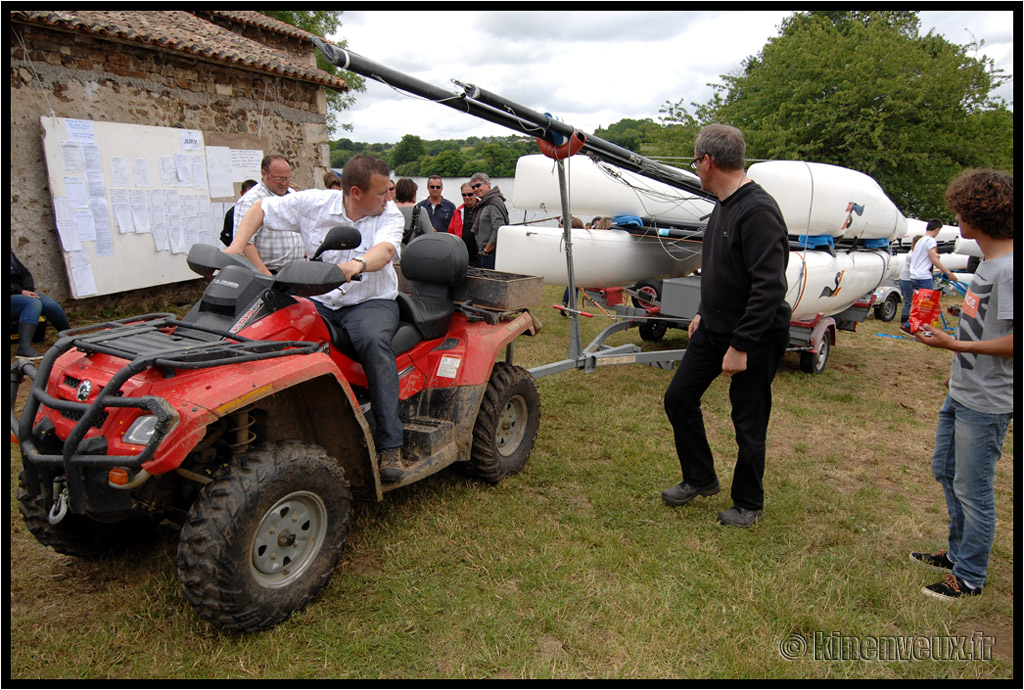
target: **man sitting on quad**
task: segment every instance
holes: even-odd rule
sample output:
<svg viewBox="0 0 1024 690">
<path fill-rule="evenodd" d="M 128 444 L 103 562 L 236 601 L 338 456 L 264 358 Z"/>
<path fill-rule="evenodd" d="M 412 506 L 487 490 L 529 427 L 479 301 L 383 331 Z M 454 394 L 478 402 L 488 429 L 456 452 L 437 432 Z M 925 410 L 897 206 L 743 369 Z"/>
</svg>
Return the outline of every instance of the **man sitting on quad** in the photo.
<svg viewBox="0 0 1024 690">
<path fill-rule="evenodd" d="M 333 190 L 311 190 L 262 199 L 254 204 L 242 219 L 227 253 L 242 254 L 251 237 L 261 227 L 301 234 L 308 255 L 312 256 L 331 228 L 343 223 L 355 226 L 363 238 L 357 249 L 324 252 L 322 260 L 337 263 L 348 281 L 335 290 L 312 298 L 322 318 L 346 332 L 366 373 L 372 410 L 376 423 L 375 441 L 378 450 L 381 480 L 388 483 L 400 481 L 403 475 L 402 453 L 403 431 L 398 413 L 399 385 L 395 354 L 390 344 L 399 326 L 397 275 L 392 263 L 402 240 L 404 217 L 393 201 L 389 201 L 390 169 L 384 161 L 365 155 L 355 155 L 344 167 L 341 178 L 343 195 Z M 361 280 L 352 283 L 352 278 L 361 274 Z"/>
</svg>

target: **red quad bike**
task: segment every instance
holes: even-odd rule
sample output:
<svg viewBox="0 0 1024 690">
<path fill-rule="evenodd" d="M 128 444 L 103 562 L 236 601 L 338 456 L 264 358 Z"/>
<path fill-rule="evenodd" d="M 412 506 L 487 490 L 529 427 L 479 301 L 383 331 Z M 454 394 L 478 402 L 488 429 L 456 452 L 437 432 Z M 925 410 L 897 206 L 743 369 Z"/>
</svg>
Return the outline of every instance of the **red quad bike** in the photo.
<svg viewBox="0 0 1024 690">
<path fill-rule="evenodd" d="M 191 269 L 212 280 L 199 303 L 180 321 L 170 314 L 151 314 L 64 331 L 38 365 L 22 360 L 12 366 L 12 401 L 25 374 L 33 381 L 22 417 L 11 416 L 24 459 L 17 498 L 26 525 L 38 541 L 64 554 L 92 559 L 114 553 L 147 538 L 164 518 L 181 525 L 176 568 L 186 596 L 201 617 L 222 628 L 248 631 L 270 628 L 307 604 L 323 590 L 337 565 L 348 536 L 353 493 L 382 500 L 384 493 L 424 478 L 456 462 L 491 484 L 522 469 L 531 452 L 539 426 L 540 400 L 534 377 L 511 362 L 514 339 L 540 328 L 526 309 L 503 312 L 453 302 L 450 291 L 466 279 L 468 259 L 462 240 L 442 232 L 418 238 L 404 250 L 402 266 L 407 291 L 398 296 L 402 322 L 393 342 L 399 371 L 406 471 L 399 484 L 382 484 L 378 471 L 364 371 L 349 351 L 343 333 L 331 332 L 307 296 L 325 293 L 346 282 L 338 266 L 316 260 L 325 249 L 355 248 L 361 240 L 355 228 L 340 226 L 332 230 L 312 261 L 293 262 L 272 278 L 256 272 L 246 260 L 205 245 L 193 246 L 187 258 Z"/>
</svg>

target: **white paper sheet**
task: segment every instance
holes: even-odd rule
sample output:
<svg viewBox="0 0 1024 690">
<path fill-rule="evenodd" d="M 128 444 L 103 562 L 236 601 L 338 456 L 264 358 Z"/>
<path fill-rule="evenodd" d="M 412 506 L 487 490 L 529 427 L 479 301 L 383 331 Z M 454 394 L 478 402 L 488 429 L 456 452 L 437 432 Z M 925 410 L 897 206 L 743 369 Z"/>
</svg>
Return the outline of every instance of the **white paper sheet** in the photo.
<svg viewBox="0 0 1024 690">
<path fill-rule="evenodd" d="M 72 283 L 77 297 L 82 297 L 98 293 L 96 286 L 95 279 L 87 251 L 73 251 L 68 253 L 69 263 Z"/>
<path fill-rule="evenodd" d="M 206 146 L 207 171 L 211 197 L 219 198 L 234 197 L 234 191 L 232 179 L 231 153 L 229 147 L 222 147 Z"/>
</svg>

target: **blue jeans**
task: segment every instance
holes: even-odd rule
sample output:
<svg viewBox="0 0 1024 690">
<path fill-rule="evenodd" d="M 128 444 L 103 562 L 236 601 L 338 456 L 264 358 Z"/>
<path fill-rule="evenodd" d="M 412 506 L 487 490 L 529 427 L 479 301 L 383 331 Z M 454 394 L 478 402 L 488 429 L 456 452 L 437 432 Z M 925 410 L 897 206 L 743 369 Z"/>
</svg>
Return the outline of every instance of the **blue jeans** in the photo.
<svg viewBox="0 0 1024 690">
<path fill-rule="evenodd" d="M 495 259 L 496 249 L 488 254 L 479 254 L 480 263 L 480 267 L 485 269 L 489 269 L 493 270 L 495 265 Z"/>
<path fill-rule="evenodd" d="M 909 325 L 909 319 L 911 311 L 914 291 L 918 289 L 934 289 L 934 283 L 933 278 L 925 279 L 899 280 L 899 285 L 902 298 L 901 324 L 905 326 Z"/>
<path fill-rule="evenodd" d="M 66 316 L 60 304 L 48 296 L 41 294 L 37 298 L 20 294 L 10 296 L 12 316 L 17 319 L 19 323 L 37 323 L 41 315 L 45 315 L 47 319 L 58 331 L 66 330 L 69 326 Z"/>
<path fill-rule="evenodd" d="M 988 559 L 994 540 L 996 521 L 994 490 L 995 468 L 1012 414 L 992 414 L 977 412 L 947 397 L 939 413 L 936 436 L 936 445 L 931 463 L 933 473 L 943 488 L 950 518 L 948 556 L 954 563 L 953 574 L 973 587 L 982 587 L 985 583 Z"/>
<path fill-rule="evenodd" d="M 376 443 L 378 451 L 389 448 L 401 447 L 404 441 L 402 424 L 399 418 L 399 382 L 395 354 L 390 344 L 399 326 L 399 310 L 396 300 L 377 299 L 334 310 L 314 300 L 320 315 L 345 331 L 358 355 L 366 375 L 371 408 L 376 424 Z"/>
</svg>

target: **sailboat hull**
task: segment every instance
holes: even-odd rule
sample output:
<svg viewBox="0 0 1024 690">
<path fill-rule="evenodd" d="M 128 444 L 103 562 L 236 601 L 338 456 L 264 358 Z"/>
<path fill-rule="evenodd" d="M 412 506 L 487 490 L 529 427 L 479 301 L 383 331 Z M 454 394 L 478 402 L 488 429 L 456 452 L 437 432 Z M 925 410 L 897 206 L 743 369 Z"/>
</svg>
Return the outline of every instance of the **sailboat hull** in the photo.
<svg viewBox="0 0 1024 690">
<path fill-rule="evenodd" d="M 680 277 L 689 274 L 700 267 L 702 242 L 693 240 L 663 238 L 653 235 L 639 236 L 620 229 L 594 230 L 573 229 L 572 234 L 572 251 L 576 286 L 596 288 L 630 285 L 644 278 Z M 541 276 L 547 284 L 568 285 L 565 241 L 561 227 L 503 226 L 499 229 L 495 269 L 501 271 Z"/>
</svg>

